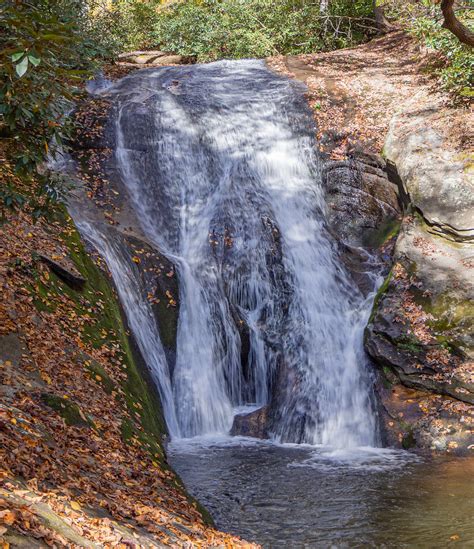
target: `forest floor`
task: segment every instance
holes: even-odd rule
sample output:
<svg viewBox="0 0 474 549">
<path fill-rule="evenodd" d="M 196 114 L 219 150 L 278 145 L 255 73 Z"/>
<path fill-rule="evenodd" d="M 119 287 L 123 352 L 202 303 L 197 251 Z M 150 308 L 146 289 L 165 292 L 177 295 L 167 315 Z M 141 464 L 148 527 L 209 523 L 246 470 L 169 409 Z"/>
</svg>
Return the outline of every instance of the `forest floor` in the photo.
<svg viewBox="0 0 474 549">
<path fill-rule="evenodd" d="M 430 65 L 438 61 L 428 51 L 421 48 L 418 42 L 400 30 L 357 47 L 322 53 L 272 57 L 266 61 L 272 69 L 303 82 L 308 88 L 307 95 L 310 105 L 314 111 L 323 148 L 325 143 L 325 136 L 330 135 L 332 159 L 341 159 L 346 156 L 347 146 L 359 142 L 369 151 L 377 153 L 382 152 L 390 121 L 402 104 L 415 100 L 421 108 L 436 95 L 440 111 L 430 121 L 452 147 L 463 150 L 474 147 L 474 122 L 465 102 L 456 105 L 449 94 L 440 90 L 440 86 L 430 70 Z M 451 123 L 446 124 L 447 117 Z"/>
</svg>

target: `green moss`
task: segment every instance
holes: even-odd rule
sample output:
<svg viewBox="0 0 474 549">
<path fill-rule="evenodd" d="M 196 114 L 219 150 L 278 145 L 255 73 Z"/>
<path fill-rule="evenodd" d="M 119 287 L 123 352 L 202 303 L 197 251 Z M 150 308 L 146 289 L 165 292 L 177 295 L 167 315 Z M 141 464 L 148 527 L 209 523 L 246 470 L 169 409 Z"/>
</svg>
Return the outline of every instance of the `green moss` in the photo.
<svg viewBox="0 0 474 549">
<path fill-rule="evenodd" d="M 452 291 L 448 291 L 434 298 L 429 297 L 421 290 L 414 288 L 412 290 L 415 302 L 422 307 L 424 311 L 434 317 L 426 322 L 439 336 L 444 337 L 443 333 L 455 330 L 461 327 L 467 331 L 471 331 L 474 317 L 474 305 L 470 299 L 461 299 L 457 296 L 453 296 Z"/>
<path fill-rule="evenodd" d="M 384 365 L 382 368 L 383 373 L 382 380 L 383 384 L 386 389 L 390 389 L 395 381 L 393 372 L 391 370 L 388 366 Z"/>
<path fill-rule="evenodd" d="M 367 235 L 364 239 L 364 245 L 374 248 L 378 248 L 380 247 L 394 237 L 398 235 L 401 225 L 401 220 L 397 218 L 393 218 L 385 220 L 378 229 L 367 233 Z"/>
<path fill-rule="evenodd" d="M 121 435 L 124 442 L 127 443 L 131 440 L 134 434 L 134 429 L 133 425 L 130 420 L 126 419 L 124 419 L 121 424 Z"/>
<path fill-rule="evenodd" d="M 413 431 L 411 428 L 403 435 L 402 442 L 402 447 L 406 450 L 407 450 L 416 446 L 416 439 L 414 435 Z"/>
<path fill-rule="evenodd" d="M 120 361 L 127 376 L 121 385 L 125 396 L 125 403 L 137 423 L 137 436 L 153 455 L 162 457 L 161 438 L 166 432 L 166 426 L 162 415 L 160 401 L 151 383 L 148 372 L 134 351 L 113 285 L 107 274 L 98 267 L 86 251 L 79 234 L 66 211 L 58 212 L 59 220 L 64 229 L 60 237 L 69 248 L 70 256 L 79 272 L 85 278 L 86 283 L 82 291 L 73 290 L 52 273 L 46 287 L 42 282 L 38 282 L 37 300 L 41 306 L 54 306 L 54 296 L 66 296 L 74 302 L 76 314 L 88 319 L 81 335 L 82 339 L 96 348 L 100 348 L 105 344 L 112 344 L 116 350 L 115 359 Z M 112 392 L 115 387 L 114 383 L 100 365 L 91 363 L 87 368 L 95 379 L 101 383 L 107 392 Z"/>
<path fill-rule="evenodd" d="M 68 399 L 52 394 L 44 393 L 40 396 L 43 402 L 58 413 L 63 417 L 67 425 L 76 426 L 95 427 L 95 426 L 92 420 L 84 415 L 77 404 Z"/>
<path fill-rule="evenodd" d="M 371 313 L 368 324 L 372 323 L 379 306 L 381 299 L 388 289 L 391 280 L 393 275 L 393 271 L 391 270 L 378 290 L 375 297 Z"/>
<path fill-rule="evenodd" d="M 403 337 L 405 338 L 401 338 L 395 342 L 397 347 L 402 350 L 410 352 L 417 354 L 423 351 L 423 346 L 419 343 L 417 339 L 415 338 Z"/>
<path fill-rule="evenodd" d="M 100 364 L 95 361 L 86 361 L 85 368 L 89 373 L 93 379 L 101 385 L 108 394 L 111 394 L 116 388 L 115 384 L 105 370 Z"/>
</svg>

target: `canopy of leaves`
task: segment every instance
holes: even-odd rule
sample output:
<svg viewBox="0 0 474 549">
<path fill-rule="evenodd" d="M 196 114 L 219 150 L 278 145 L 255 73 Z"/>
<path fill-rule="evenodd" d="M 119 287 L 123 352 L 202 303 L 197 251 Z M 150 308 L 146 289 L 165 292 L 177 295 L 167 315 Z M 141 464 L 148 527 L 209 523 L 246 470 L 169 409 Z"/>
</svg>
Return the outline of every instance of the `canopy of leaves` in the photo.
<svg viewBox="0 0 474 549">
<path fill-rule="evenodd" d="M 36 214 L 40 214 L 44 206 L 61 192 L 61 185 L 46 173 L 39 174 L 37 169 L 48 157 L 52 141 L 60 146 L 69 129 L 66 113 L 81 84 L 94 68 L 97 60 L 112 53 L 111 44 L 104 44 L 101 26 L 105 22 L 89 17 L 90 7 L 82 0 L 26 0 L 22 1 L 6 0 L 0 8 L 0 106 L 0 136 L 14 142 L 15 171 L 24 178 L 31 178 L 31 196 L 20 195 L 12 188 L 3 186 L 0 190 L 0 199 L 3 207 L 13 208 L 27 201 L 31 202 Z"/>
</svg>

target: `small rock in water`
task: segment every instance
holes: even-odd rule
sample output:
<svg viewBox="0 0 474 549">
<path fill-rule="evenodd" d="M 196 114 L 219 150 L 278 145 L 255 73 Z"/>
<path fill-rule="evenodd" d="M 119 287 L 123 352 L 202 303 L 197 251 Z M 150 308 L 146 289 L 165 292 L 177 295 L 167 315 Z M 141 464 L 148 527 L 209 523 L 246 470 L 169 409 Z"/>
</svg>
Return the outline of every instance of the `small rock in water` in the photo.
<svg viewBox="0 0 474 549">
<path fill-rule="evenodd" d="M 236 436 L 246 436 L 263 439 L 268 438 L 267 428 L 268 412 L 269 406 L 264 406 L 250 413 L 236 415 L 231 430 L 231 435 Z"/>
</svg>

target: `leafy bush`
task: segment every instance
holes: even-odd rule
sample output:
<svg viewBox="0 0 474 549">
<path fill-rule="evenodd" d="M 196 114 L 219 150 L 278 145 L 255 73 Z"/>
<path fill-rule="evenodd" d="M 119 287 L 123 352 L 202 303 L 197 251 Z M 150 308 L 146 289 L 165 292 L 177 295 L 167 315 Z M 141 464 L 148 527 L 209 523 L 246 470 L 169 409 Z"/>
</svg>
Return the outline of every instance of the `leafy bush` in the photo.
<svg viewBox="0 0 474 549">
<path fill-rule="evenodd" d="M 159 16 L 159 12 L 160 0 L 116 0 L 108 10 L 109 18 L 112 13 L 116 23 L 109 32 L 120 42 L 122 49 L 126 50 L 145 49 L 154 46 L 154 42 L 153 29 Z"/>
<path fill-rule="evenodd" d="M 372 0 L 334 0 L 330 2 L 327 14 L 321 12 L 319 3 L 313 1 L 275 0 L 192 0 L 173 3 L 161 9 L 154 28 L 155 42 L 163 49 L 186 55 L 196 56 L 199 61 L 205 61 L 228 57 L 238 58 L 259 57 L 276 54 L 292 54 L 332 49 L 351 45 L 364 40 L 372 29 Z"/>
<path fill-rule="evenodd" d="M 474 97 L 474 57 L 472 49 L 468 46 L 463 44 L 452 34 L 447 30 L 443 29 L 438 21 L 426 18 L 417 18 L 410 27 L 411 32 L 425 43 L 428 47 L 441 54 L 442 58 L 441 66 L 435 69 L 439 75 L 442 83 L 445 88 L 462 96 Z"/>
<path fill-rule="evenodd" d="M 446 89 L 460 96 L 473 97 L 474 93 L 473 87 L 474 83 L 474 56 L 471 47 L 462 44 L 450 31 L 442 27 L 443 19 L 439 4 L 429 0 L 415 1 L 385 0 L 388 14 L 399 21 L 408 31 L 416 37 L 427 47 L 437 54 L 437 62 L 433 68 L 440 77 L 441 82 Z M 474 10 L 468 6 L 469 2 L 467 0 L 456 12 L 457 17 L 468 27 L 474 28 Z"/>
<path fill-rule="evenodd" d="M 58 198 L 62 191 L 60 179 L 51 177 L 44 169 L 40 174 L 37 169 L 48 158 L 51 143 L 56 142 L 59 146 L 68 134 L 70 125 L 65 113 L 68 109 L 71 101 L 79 91 L 79 85 L 92 71 L 98 58 L 111 55 L 110 45 L 100 43 L 101 29 L 89 15 L 87 5 L 79 0 L 35 0 L 18 2 L 11 0 L 3 3 L 0 9 L 0 23 L 2 30 L 0 37 L 0 136 L 14 143 L 14 160 L 16 173 L 31 181 L 31 192 L 29 197 L 22 196 L 11 186 L 2 186 L 0 196 L 3 200 L 3 206 L 13 208 L 27 201 L 32 205 L 36 215 L 41 214 L 50 201 Z"/>
</svg>

